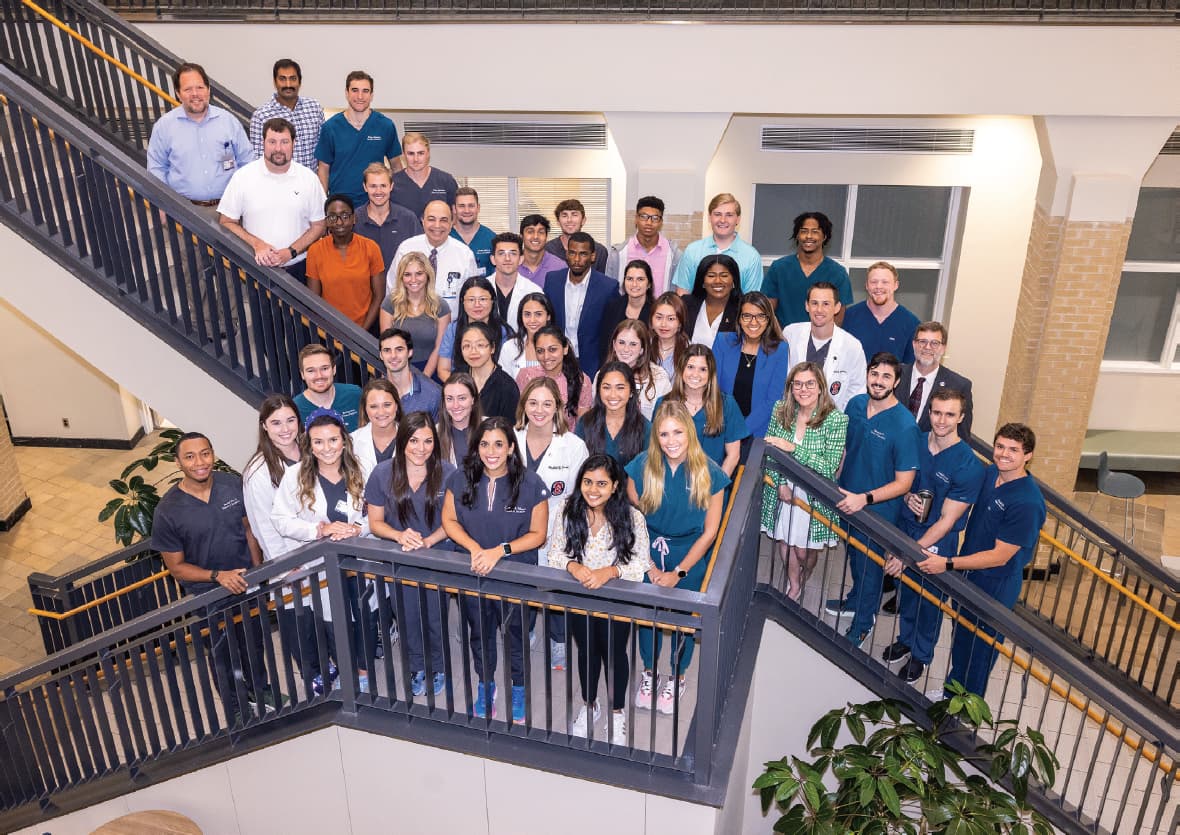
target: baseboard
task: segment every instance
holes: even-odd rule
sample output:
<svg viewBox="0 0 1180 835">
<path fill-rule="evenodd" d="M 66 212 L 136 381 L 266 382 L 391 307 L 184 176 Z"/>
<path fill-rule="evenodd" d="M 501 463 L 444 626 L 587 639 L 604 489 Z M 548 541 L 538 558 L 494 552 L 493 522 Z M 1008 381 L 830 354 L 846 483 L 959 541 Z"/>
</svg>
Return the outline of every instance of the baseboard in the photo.
<svg viewBox="0 0 1180 835">
<path fill-rule="evenodd" d="M 40 437 L 14 436 L 11 440 L 15 446 L 49 447 L 56 448 L 79 448 L 125 450 L 132 450 L 146 434 L 141 426 L 131 439 L 81 438 Z"/>
<path fill-rule="evenodd" d="M 26 496 L 23 501 L 6 517 L 0 520 L 0 532 L 8 531 L 13 528 L 16 524 L 28 511 L 31 507 L 31 500 Z"/>
</svg>

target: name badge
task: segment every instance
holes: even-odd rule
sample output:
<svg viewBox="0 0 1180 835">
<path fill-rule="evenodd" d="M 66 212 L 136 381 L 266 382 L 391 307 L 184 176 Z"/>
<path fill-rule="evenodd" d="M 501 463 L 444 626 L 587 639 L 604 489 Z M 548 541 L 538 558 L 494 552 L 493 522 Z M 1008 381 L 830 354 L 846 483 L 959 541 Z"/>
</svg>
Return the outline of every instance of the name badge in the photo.
<svg viewBox="0 0 1180 835">
<path fill-rule="evenodd" d="M 343 514 L 347 516 L 349 509 L 349 503 L 343 499 L 338 501 L 335 508 L 336 512 Z"/>
</svg>

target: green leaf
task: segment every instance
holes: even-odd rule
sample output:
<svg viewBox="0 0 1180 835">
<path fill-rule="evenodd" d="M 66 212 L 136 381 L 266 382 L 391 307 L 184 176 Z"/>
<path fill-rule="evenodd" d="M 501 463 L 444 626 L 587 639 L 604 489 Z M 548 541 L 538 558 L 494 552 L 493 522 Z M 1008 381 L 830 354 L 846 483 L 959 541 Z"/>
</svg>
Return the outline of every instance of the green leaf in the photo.
<svg viewBox="0 0 1180 835">
<path fill-rule="evenodd" d="M 1015 740 L 1018 735 L 1018 731 L 1013 728 L 1008 728 L 1001 733 L 997 738 L 994 744 L 997 747 L 1001 748 L 1009 746 Z M 1043 745 L 1043 737 L 1041 743 Z"/>
<path fill-rule="evenodd" d="M 785 833 L 788 835 L 800 835 L 809 831 L 804 820 L 805 811 L 802 806 L 797 805 L 789 809 L 786 814 L 779 818 L 773 827 L 773 831 L 779 833 Z"/>
<path fill-rule="evenodd" d="M 121 480 L 114 479 L 109 482 L 109 486 L 117 493 L 121 495 L 128 495 L 131 491 L 127 484 Z"/>
<path fill-rule="evenodd" d="M 834 716 L 828 715 L 820 722 L 821 726 L 820 743 L 823 748 L 829 749 L 834 745 L 840 729 L 841 723 L 841 717 L 838 715 Z"/>
<path fill-rule="evenodd" d="M 820 806 L 820 789 L 815 782 L 809 780 L 801 785 L 802 787 L 805 799 L 809 808 L 816 809 Z"/>
<path fill-rule="evenodd" d="M 799 781 L 792 777 L 783 780 L 775 793 L 775 801 L 781 804 L 787 803 L 796 793 L 800 786 Z"/>
<path fill-rule="evenodd" d="M 879 723 L 884 715 L 885 711 L 885 704 L 881 701 L 875 701 L 863 705 L 863 714 L 873 723 Z"/>
<path fill-rule="evenodd" d="M 1026 743 L 1021 742 L 1016 745 L 1013 750 L 1012 769 L 1011 768 L 1013 778 L 1018 780 L 1025 779 L 1028 773 L 1032 760 L 1031 751 Z"/>
<path fill-rule="evenodd" d="M 1056 769 L 1059 764 L 1054 754 L 1048 749 L 1039 745 L 1035 750 L 1036 757 L 1040 767 L 1040 773 L 1039 778 L 1046 787 L 1051 787 L 1055 782 Z"/>
<path fill-rule="evenodd" d="M 159 457 L 154 455 L 142 460 L 142 465 L 145 470 L 150 471 L 154 469 L 159 462 Z"/>
<path fill-rule="evenodd" d="M 128 482 L 129 488 L 133 491 L 139 490 L 145 483 L 143 477 L 135 474 Z"/>
<path fill-rule="evenodd" d="M 755 789 L 760 789 L 774 787 L 779 784 L 780 779 L 777 775 L 769 773 L 763 773 L 757 777 L 751 787 Z"/>
<path fill-rule="evenodd" d="M 877 779 L 877 792 L 891 813 L 896 817 L 900 816 L 901 812 L 900 800 L 893 784 L 891 780 L 885 777 L 882 777 Z"/>
<path fill-rule="evenodd" d="M 763 814 L 765 815 L 770 809 L 774 799 L 774 789 L 771 787 L 765 787 L 760 790 L 761 801 Z"/>
<path fill-rule="evenodd" d="M 115 498 L 108 502 L 100 512 L 97 521 L 101 523 L 107 521 L 123 503 L 123 500 L 119 498 Z"/>
<path fill-rule="evenodd" d="M 860 717 L 853 714 L 850 714 L 845 717 L 845 723 L 849 731 L 857 743 L 863 743 L 865 738 L 865 726 Z"/>
<path fill-rule="evenodd" d="M 868 775 L 864 775 L 862 779 L 858 782 L 858 798 L 860 806 L 865 808 L 869 807 L 876 792 L 875 782 L 872 777 Z"/>
</svg>

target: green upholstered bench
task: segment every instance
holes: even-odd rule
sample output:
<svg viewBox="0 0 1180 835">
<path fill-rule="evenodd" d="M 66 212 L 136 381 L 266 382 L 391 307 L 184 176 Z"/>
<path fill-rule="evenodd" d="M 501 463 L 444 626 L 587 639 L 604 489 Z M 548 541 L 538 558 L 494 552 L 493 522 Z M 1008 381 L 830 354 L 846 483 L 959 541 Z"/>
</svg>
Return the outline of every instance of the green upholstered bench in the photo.
<svg viewBox="0 0 1180 835">
<path fill-rule="evenodd" d="M 1103 450 L 1107 450 L 1110 469 L 1121 471 L 1180 472 L 1180 432 L 1147 432 L 1116 430 L 1087 430 L 1079 467 L 1083 469 L 1097 469 L 1099 455 Z"/>
</svg>

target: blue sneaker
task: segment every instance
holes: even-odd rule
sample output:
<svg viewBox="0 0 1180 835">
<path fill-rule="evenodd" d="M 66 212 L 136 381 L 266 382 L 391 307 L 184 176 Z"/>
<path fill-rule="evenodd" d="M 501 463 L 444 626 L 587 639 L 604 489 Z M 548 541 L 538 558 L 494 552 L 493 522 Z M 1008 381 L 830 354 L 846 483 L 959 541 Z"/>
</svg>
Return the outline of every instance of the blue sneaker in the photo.
<svg viewBox="0 0 1180 835">
<path fill-rule="evenodd" d="M 328 675 L 329 687 L 334 690 L 338 689 L 339 685 L 337 681 L 339 674 L 337 667 L 332 661 L 329 661 L 328 670 Z M 322 674 L 317 674 L 312 680 L 312 690 L 314 695 L 319 696 L 324 694 L 324 683 Z"/>
<path fill-rule="evenodd" d="M 838 617 L 844 617 L 856 615 L 853 607 L 850 599 L 833 598 L 826 601 L 824 609 L 827 614 Z"/>
<path fill-rule="evenodd" d="M 490 706 L 490 715 L 492 719 L 496 718 L 496 707 L 495 703 L 496 687 L 494 682 L 485 685 L 481 680 L 478 684 L 473 714 L 477 718 L 486 718 L 489 712 L 486 707 Z"/>
<path fill-rule="evenodd" d="M 525 687 L 513 685 L 512 690 L 512 719 L 515 724 L 523 724 L 525 720 Z"/>
<path fill-rule="evenodd" d="M 358 673 L 358 692 L 366 694 L 369 693 L 369 678 L 367 673 Z"/>
<path fill-rule="evenodd" d="M 446 677 L 445 673 L 439 672 L 434 674 L 433 679 L 433 691 L 436 696 L 442 693 L 446 685 Z"/>
<path fill-rule="evenodd" d="M 411 688 L 413 696 L 422 696 L 425 692 L 425 670 L 419 670 L 414 673 L 411 680 Z"/>
<path fill-rule="evenodd" d="M 853 630 L 854 627 L 850 627 L 845 633 L 846 638 L 856 649 L 864 649 L 868 643 L 872 633 L 872 626 L 867 630 L 854 633 Z"/>
</svg>

